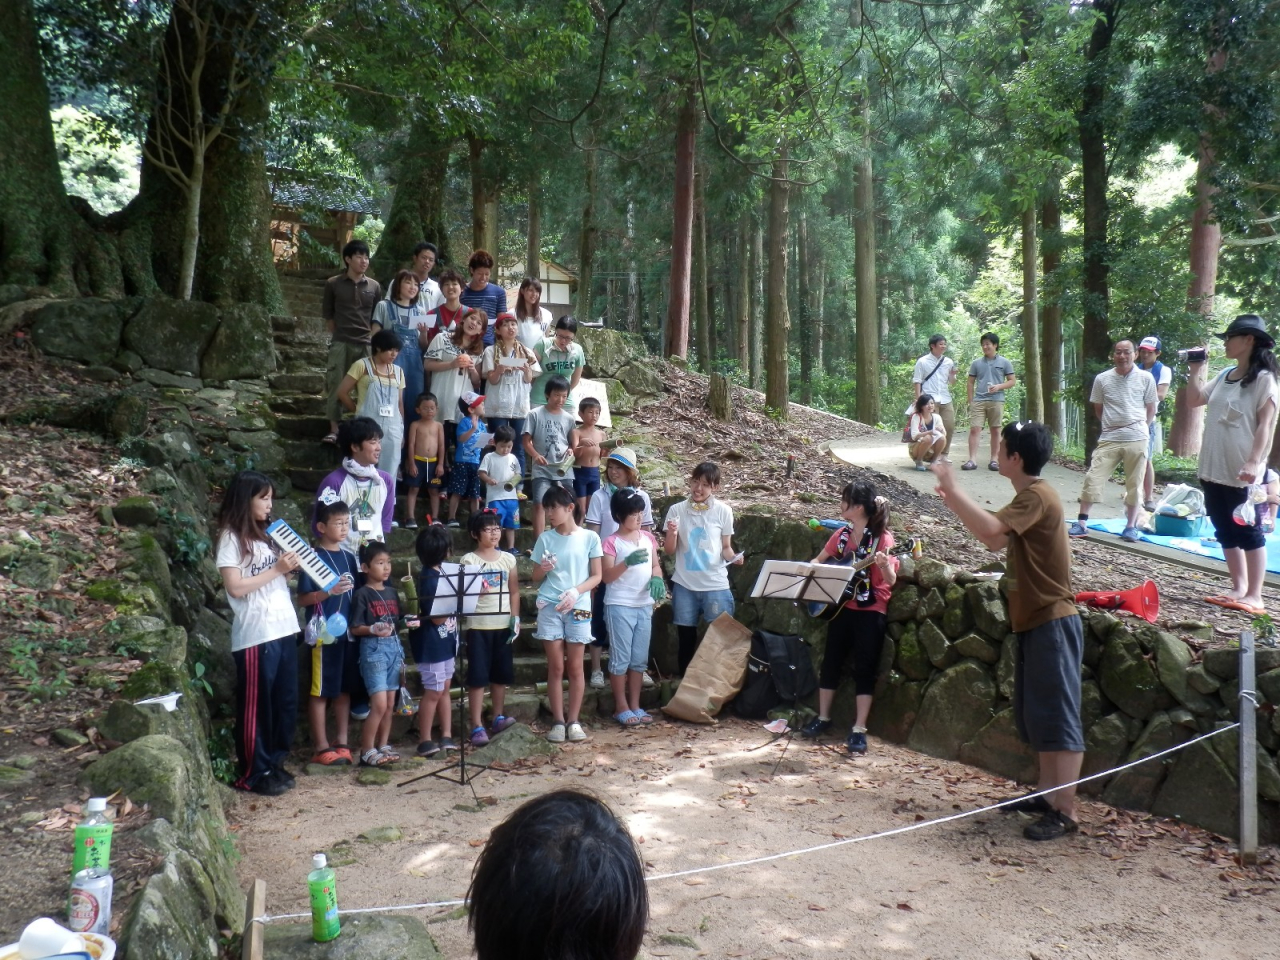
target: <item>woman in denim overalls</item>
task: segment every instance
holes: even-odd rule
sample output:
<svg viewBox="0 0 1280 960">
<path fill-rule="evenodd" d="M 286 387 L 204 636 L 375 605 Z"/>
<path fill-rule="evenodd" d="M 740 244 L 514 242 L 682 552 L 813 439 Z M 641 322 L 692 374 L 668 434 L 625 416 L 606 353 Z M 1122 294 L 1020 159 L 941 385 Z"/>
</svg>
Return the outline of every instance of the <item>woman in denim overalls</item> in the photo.
<svg viewBox="0 0 1280 960">
<path fill-rule="evenodd" d="M 428 345 L 427 336 L 429 317 L 420 307 L 418 298 L 419 282 L 410 270 L 400 270 L 392 282 L 389 298 L 378 303 L 373 313 L 373 325 L 395 332 L 400 340 L 400 350 L 395 363 L 404 373 L 405 386 L 404 390 L 405 428 L 416 419 L 417 398 L 425 388 L 423 355 Z"/>
</svg>

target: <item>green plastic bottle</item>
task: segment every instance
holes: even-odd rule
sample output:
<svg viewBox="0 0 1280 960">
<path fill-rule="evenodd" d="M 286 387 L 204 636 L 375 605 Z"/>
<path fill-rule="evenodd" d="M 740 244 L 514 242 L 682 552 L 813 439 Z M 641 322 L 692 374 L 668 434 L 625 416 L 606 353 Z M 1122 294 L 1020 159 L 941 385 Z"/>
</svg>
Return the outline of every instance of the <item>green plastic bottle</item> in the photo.
<svg viewBox="0 0 1280 960">
<path fill-rule="evenodd" d="M 108 871 L 113 828 L 113 824 L 106 816 L 107 798 L 90 798 L 86 806 L 87 815 L 75 828 L 72 876 L 85 869 Z"/>
<path fill-rule="evenodd" d="M 314 942 L 329 942 L 338 937 L 341 929 L 337 906 L 336 879 L 334 871 L 327 867 L 327 860 L 325 854 L 315 854 L 313 858 L 313 869 L 308 875 Z"/>
</svg>

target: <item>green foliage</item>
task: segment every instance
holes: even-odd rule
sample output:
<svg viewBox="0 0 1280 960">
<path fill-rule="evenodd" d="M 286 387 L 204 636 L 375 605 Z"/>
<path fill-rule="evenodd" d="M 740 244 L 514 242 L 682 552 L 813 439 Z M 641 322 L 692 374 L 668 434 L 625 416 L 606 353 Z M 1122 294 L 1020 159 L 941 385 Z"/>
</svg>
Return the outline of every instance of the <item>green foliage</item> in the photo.
<svg viewBox="0 0 1280 960">
<path fill-rule="evenodd" d="M 238 771 L 234 733 L 234 722 L 228 709 L 224 706 L 215 717 L 211 719 L 208 747 L 214 776 L 220 782 L 230 785 L 238 778 Z"/>
<path fill-rule="evenodd" d="M 101 118 L 89 111 L 66 105 L 53 111 L 51 116 L 58 155 L 63 173 L 63 181 L 69 195 L 84 197 L 98 213 L 106 215 L 123 208 L 138 191 L 140 167 L 140 153 L 136 145 L 119 139 Z"/>
<path fill-rule="evenodd" d="M 197 662 L 192 665 L 192 685 L 198 689 L 202 689 L 207 696 L 213 696 L 213 688 L 209 681 L 205 677 L 207 670 L 204 662 Z"/>
</svg>

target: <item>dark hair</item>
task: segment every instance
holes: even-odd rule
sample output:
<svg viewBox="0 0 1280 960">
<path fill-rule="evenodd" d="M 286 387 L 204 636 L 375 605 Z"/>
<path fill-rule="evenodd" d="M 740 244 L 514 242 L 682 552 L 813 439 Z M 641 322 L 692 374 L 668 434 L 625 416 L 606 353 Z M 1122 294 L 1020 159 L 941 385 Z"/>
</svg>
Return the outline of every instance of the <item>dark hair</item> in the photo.
<svg viewBox="0 0 1280 960">
<path fill-rule="evenodd" d="M 217 531 L 219 536 L 227 530 L 239 541 L 241 552 L 251 554 L 253 541 L 267 542 L 264 523 L 258 521 L 252 516 L 251 503 L 267 490 L 274 491 L 273 483 L 266 475 L 256 471 L 246 470 L 236 474 L 227 486 L 217 519 Z"/>
<path fill-rule="evenodd" d="M 349 258 L 359 254 L 369 255 L 370 251 L 368 246 L 363 240 L 352 240 L 345 244 L 342 250 L 342 255 L 344 262 Z"/>
<path fill-rule="evenodd" d="M 985 342 L 990 342 L 994 347 L 998 348 L 1000 343 L 1000 339 L 997 333 L 988 331 L 983 333 L 980 338 L 980 343 Z"/>
<path fill-rule="evenodd" d="M 554 330 L 565 330 L 576 334 L 578 329 L 578 322 L 572 315 L 563 315 L 556 321 Z"/>
<path fill-rule="evenodd" d="M 579 411 L 586 408 L 593 408 L 600 409 L 601 405 L 598 399 L 594 397 L 586 397 L 579 401 L 578 406 Z"/>
<path fill-rule="evenodd" d="M 415 260 L 419 254 L 424 251 L 429 250 L 438 258 L 439 254 L 436 245 L 423 241 L 416 244 L 412 251 L 412 256 Z"/>
<path fill-rule="evenodd" d="M 643 865 L 634 841 L 624 825 L 602 801 L 573 790 L 557 790 L 527 801 L 493 830 L 475 865 L 468 894 L 469 908 L 468 928 L 473 932 L 477 960 L 634 960 L 641 947 L 650 913 Z"/>
<path fill-rule="evenodd" d="M 921 393 L 915 402 L 915 410 L 917 414 L 922 414 L 924 407 L 933 400 L 932 395 L 927 393 Z"/>
<path fill-rule="evenodd" d="M 576 506 L 576 501 L 573 494 L 566 488 L 557 484 L 552 484 L 542 498 L 542 505 L 544 509 L 554 507 Z"/>
<path fill-rule="evenodd" d="M 500 526 L 501 520 L 497 513 L 491 510 L 482 510 L 472 513 L 468 522 L 468 530 L 471 538 L 478 541 L 482 532 L 489 527 Z"/>
<path fill-rule="evenodd" d="M 1053 435 L 1044 424 L 1032 421 L 1018 421 L 1004 426 L 1001 433 L 1007 456 L 1019 455 L 1024 472 L 1031 476 L 1039 476 L 1044 465 L 1048 462 L 1053 450 Z"/>
<path fill-rule="evenodd" d="M 493 435 L 495 444 L 505 443 L 509 442 L 514 443 L 515 439 L 515 432 L 508 424 L 503 424 L 494 430 Z"/>
<path fill-rule="evenodd" d="M 405 281 L 410 280 L 416 285 L 421 286 L 421 283 L 412 271 L 405 269 L 397 272 L 390 286 L 390 298 L 395 302 L 401 295 L 400 290 L 401 286 Z"/>
<path fill-rule="evenodd" d="M 557 374 L 549 378 L 546 384 L 544 393 L 547 397 L 553 392 L 563 392 L 567 395 L 570 389 L 569 381 L 561 375 Z"/>
<path fill-rule="evenodd" d="M 718 466 L 715 462 L 705 461 L 696 465 L 691 474 L 692 479 L 697 480 L 702 480 L 714 487 L 718 487 L 721 482 L 721 474 Z"/>
<path fill-rule="evenodd" d="M 616 523 L 621 524 L 625 518 L 637 513 L 643 514 L 646 504 L 644 498 L 634 489 L 630 487 L 620 487 L 612 495 L 609 502 L 610 514 Z"/>
<path fill-rule="evenodd" d="M 494 265 L 494 260 L 491 254 L 482 249 L 477 249 L 470 256 L 468 262 L 468 269 L 473 272 L 479 268 L 487 268 L 492 269 Z"/>
<path fill-rule="evenodd" d="M 518 290 L 515 311 L 517 319 L 525 319 L 533 315 L 526 312 L 524 294 L 526 289 L 534 289 L 538 294 L 538 307 L 541 306 L 542 285 L 537 278 L 526 276 L 522 281 Z"/>
<path fill-rule="evenodd" d="M 472 307 L 465 310 L 456 325 L 452 337 L 453 345 L 460 347 L 464 346 L 466 341 L 465 324 L 473 315 L 478 315 L 481 320 L 481 331 L 477 336 L 479 340 L 479 351 L 472 349 L 466 352 L 471 353 L 483 352 L 484 347 L 483 340 L 488 324 L 488 316 L 484 310 Z"/>
<path fill-rule="evenodd" d="M 459 397 L 458 402 L 458 411 L 465 417 L 469 417 L 471 412 L 471 407 L 467 403 L 464 397 Z M 480 395 L 479 400 L 481 403 L 485 399 L 483 395 Z"/>
<path fill-rule="evenodd" d="M 415 540 L 415 552 L 421 565 L 425 568 L 433 568 L 440 565 L 449 555 L 452 547 L 452 537 L 447 528 L 438 523 L 427 523 L 420 531 Z"/>
<path fill-rule="evenodd" d="M 415 401 L 414 407 L 415 409 L 427 400 L 434 402 L 438 405 L 438 400 L 434 394 L 429 392 L 424 392 L 419 395 Z"/>
<path fill-rule="evenodd" d="M 875 485 L 867 482 L 855 482 L 847 485 L 840 496 L 845 507 L 861 506 L 868 519 L 867 526 L 874 537 L 880 538 L 888 528 L 890 513 L 887 498 L 877 497 Z"/>
<path fill-rule="evenodd" d="M 391 556 L 391 551 L 388 545 L 381 541 L 371 540 L 361 546 L 359 552 L 359 561 L 362 566 L 368 565 L 380 556 L 385 555 Z"/>
<path fill-rule="evenodd" d="M 448 282 L 456 282 L 460 287 L 465 286 L 465 281 L 455 268 L 449 267 L 442 271 L 437 279 L 437 284 L 441 286 Z"/>
<path fill-rule="evenodd" d="M 1246 373 L 1240 382 L 1241 388 L 1250 386 L 1264 369 L 1280 380 L 1280 369 L 1273 351 L 1274 341 L 1266 344 L 1261 337 L 1254 336 L 1254 344 L 1250 356 Z M 1265 330 L 1265 326 L 1261 317 L 1255 314 L 1246 314 L 1237 316 L 1236 321 L 1250 321 L 1258 328 Z"/>
<path fill-rule="evenodd" d="M 382 329 L 372 335 L 370 343 L 371 353 L 375 354 L 385 351 L 394 349 L 398 351 L 401 346 L 400 336 L 394 331 L 386 329 Z"/>
<path fill-rule="evenodd" d="M 355 447 L 361 446 L 370 439 L 381 439 L 383 435 L 382 428 L 373 418 L 358 416 L 351 419 L 345 420 L 339 425 L 338 434 L 338 447 L 344 456 L 351 456 Z"/>
<path fill-rule="evenodd" d="M 939 343 L 946 342 L 946 336 L 940 333 L 936 333 L 929 338 L 928 342 L 928 346 L 931 347 Z"/>
<path fill-rule="evenodd" d="M 334 517 L 349 516 L 350 508 L 348 504 L 341 500 L 336 500 L 331 502 L 320 502 L 316 508 L 314 522 L 317 524 L 330 522 Z"/>
</svg>

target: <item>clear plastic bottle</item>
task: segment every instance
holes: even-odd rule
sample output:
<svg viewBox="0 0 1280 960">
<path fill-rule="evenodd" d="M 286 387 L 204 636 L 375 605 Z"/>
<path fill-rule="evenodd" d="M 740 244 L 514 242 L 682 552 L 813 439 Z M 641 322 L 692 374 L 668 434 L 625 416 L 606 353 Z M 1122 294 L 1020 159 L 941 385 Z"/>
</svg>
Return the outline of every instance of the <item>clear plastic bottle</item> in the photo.
<svg viewBox="0 0 1280 960">
<path fill-rule="evenodd" d="M 86 806 L 87 815 L 74 829 L 74 846 L 72 876 L 86 869 L 108 871 L 113 828 L 113 823 L 106 817 L 107 799 L 99 797 L 89 799 Z"/>
<path fill-rule="evenodd" d="M 315 942 L 328 942 L 338 937 L 341 929 L 337 906 L 336 879 L 334 871 L 327 866 L 327 860 L 324 854 L 313 855 L 312 871 L 308 875 L 308 882 L 312 916 L 313 938 Z"/>
</svg>

